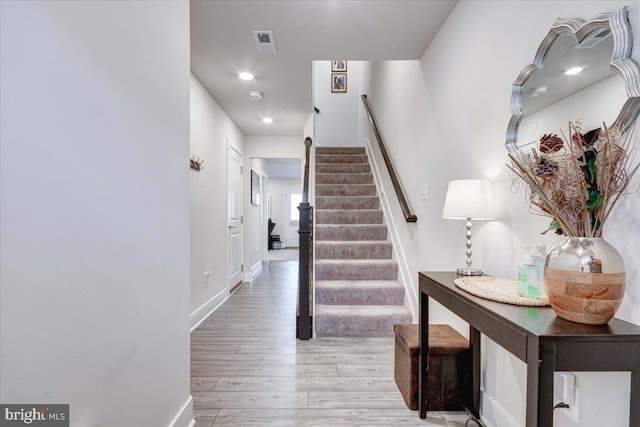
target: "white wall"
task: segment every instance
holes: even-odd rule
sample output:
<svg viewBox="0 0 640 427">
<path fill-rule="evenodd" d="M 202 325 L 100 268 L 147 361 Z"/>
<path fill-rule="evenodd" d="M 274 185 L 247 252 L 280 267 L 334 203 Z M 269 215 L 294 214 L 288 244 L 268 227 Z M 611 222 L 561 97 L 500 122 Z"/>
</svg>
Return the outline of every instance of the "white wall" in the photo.
<svg viewBox="0 0 640 427">
<path fill-rule="evenodd" d="M 1 192 L 0 353 L 1 402 L 48 403 L 70 403 L 71 426 L 187 426 L 192 418 L 189 390 L 189 112 L 189 5 L 185 2 L 1 2 L 0 20 Z M 172 421 L 183 408 L 182 417 Z"/>
<path fill-rule="evenodd" d="M 304 126 L 303 131 L 303 140 L 307 137 L 312 137 L 310 138 L 314 139 L 314 119 L 315 113 L 312 113 L 309 117 Z"/>
<path fill-rule="evenodd" d="M 313 206 L 314 205 L 315 195 L 315 148 L 316 144 L 315 137 L 315 121 L 318 114 L 312 113 L 304 126 L 303 135 L 303 139 L 310 136 L 312 139 L 312 143 L 309 162 L 309 183 L 308 194 L 309 200 Z M 304 176 L 305 160 L 303 157 L 302 164 L 302 170 L 301 175 L 304 183 Z"/>
<path fill-rule="evenodd" d="M 359 144 L 358 133 L 359 129 L 358 118 L 358 109 L 361 102 L 360 95 L 359 78 L 360 74 L 359 69 L 362 61 L 347 61 L 347 93 L 331 93 L 331 61 L 313 61 L 312 70 L 312 92 L 314 106 L 319 109 L 320 113 L 316 115 L 314 144 L 318 146 L 355 146 Z"/>
<path fill-rule="evenodd" d="M 192 326 L 201 320 L 228 296 L 227 281 L 228 215 L 227 180 L 227 152 L 229 144 L 242 154 L 243 148 L 244 136 L 238 128 L 210 95 L 194 75 L 191 75 L 190 122 L 190 155 L 194 155 L 205 161 L 203 170 L 198 171 L 190 170 L 191 205 L 191 280 L 190 289 Z M 207 279 L 204 272 L 211 270 L 211 276 Z"/>
<path fill-rule="evenodd" d="M 464 264 L 464 221 L 442 220 L 441 213 L 448 181 L 463 178 L 489 179 L 493 182 L 500 213 L 499 220 L 486 223 L 474 222 L 474 263 L 491 275 L 514 278 L 521 245 L 542 240 L 549 245 L 558 239 L 553 234 L 542 238 L 539 233 L 548 227 L 549 219 L 530 215 L 522 193 L 514 194 L 511 190 L 511 178 L 505 166 L 507 160 L 504 142 L 510 112 L 509 108 L 511 85 L 523 67 L 531 62 L 539 44 L 557 17 L 587 18 L 629 4 L 635 45 L 640 45 L 640 2 L 565 2 L 517 1 L 459 2 L 419 62 L 398 61 L 371 64 L 370 98 L 411 203 L 418 214 L 418 224 L 405 226 L 405 245 L 417 254 L 412 263 L 415 272 L 422 270 L 451 270 Z M 524 425 L 525 365 L 489 340 L 484 340 L 482 418 L 491 426 Z M 571 422 L 560 410 L 556 411 L 556 426 L 626 426 L 629 412 L 629 373 L 577 373 L 576 385 L 580 390 L 580 411 L 578 423 Z M 618 206 L 606 229 L 606 238 L 623 254 L 627 269 L 627 293 L 617 317 L 640 325 L 640 269 L 636 260 L 640 247 L 640 198 L 637 193 L 626 197 Z M 464 332 L 464 324 L 440 308 L 434 314 L 434 321 L 451 323 Z M 429 184 L 429 199 L 420 201 L 419 186 L 423 184 Z M 633 56 L 640 63 L 640 52 Z"/>
<path fill-rule="evenodd" d="M 302 165 L 305 153 L 304 137 L 298 136 L 246 136 L 244 146 L 244 189 L 245 193 L 244 202 L 245 221 L 244 226 L 244 251 L 245 281 L 252 280 L 250 268 L 256 269 L 261 263 L 262 255 L 260 250 L 261 246 L 261 232 L 262 228 L 260 214 L 262 206 L 266 207 L 265 203 L 258 207 L 250 204 L 250 168 L 259 167 L 262 173 L 266 173 L 266 158 L 292 158 L 301 159 Z"/>
<path fill-rule="evenodd" d="M 296 179 L 272 178 L 269 181 L 269 194 L 271 195 L 272 207 L 272 211 L 271 215 L 272 221 L 276 223 L 273 234 L 279 234 L 283 243 L 284 243 L 285 229 L 285 188 L 302 188 L 302 179 L 300 178 Z"/>
</svg>

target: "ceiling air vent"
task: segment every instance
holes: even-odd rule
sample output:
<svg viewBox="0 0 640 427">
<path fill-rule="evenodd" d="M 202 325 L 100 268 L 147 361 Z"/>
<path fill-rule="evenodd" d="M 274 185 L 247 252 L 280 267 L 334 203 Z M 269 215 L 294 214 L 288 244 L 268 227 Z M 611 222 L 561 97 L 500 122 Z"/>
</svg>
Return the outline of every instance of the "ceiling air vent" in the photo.
<svg viewBox="0 0 640 427">
<path fill-rule="evenodd" d="M 253 31 L 253 37 L 259 54 L 276 54 L 277 52 L 274 37 L 272 31 Z"/>
<path fill-rule="evenodd" d="M 600 30 L 593 33 L 579 44 L 572 48 L 574 49 L 586 49 L 591 48 L 595 46 L 604 40 L 612 34 L 609 28 L 604 29 Z"/>
</svg>

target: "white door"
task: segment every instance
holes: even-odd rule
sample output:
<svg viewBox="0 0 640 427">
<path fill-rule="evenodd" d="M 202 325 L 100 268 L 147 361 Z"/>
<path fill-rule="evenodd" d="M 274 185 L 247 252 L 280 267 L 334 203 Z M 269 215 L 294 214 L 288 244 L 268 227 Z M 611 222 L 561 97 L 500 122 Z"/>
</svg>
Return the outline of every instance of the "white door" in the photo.
<svg viewBox="0 0 640 427">
<path fill-rule="evenodd" d="M 298 188 L 285 188 L 285 223 L 284 230 L 285 238 L 284 247 L 299 247 L 299 236 L 298 232 L 299 226 L 299 214 L 298 207 L 302 200 L 302 191 Z"/>
<path fill-rule="evenodd" d="M 242 282 L 242 276 L 243 272 L 242 263 L 242 161 L 242 155 L 229 145 L 228 154 L 228 227 L 228 279 L 227 286 L 230 289 Z"/>
</svg>

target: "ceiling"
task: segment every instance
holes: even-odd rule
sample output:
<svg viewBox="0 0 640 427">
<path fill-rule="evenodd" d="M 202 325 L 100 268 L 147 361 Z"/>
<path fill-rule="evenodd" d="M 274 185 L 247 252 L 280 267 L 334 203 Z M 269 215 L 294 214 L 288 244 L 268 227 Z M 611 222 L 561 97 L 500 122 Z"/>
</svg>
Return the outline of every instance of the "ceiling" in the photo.
<svg viewBox="0 0 640 427">
<path fill-rule="evenodd" d="M 345 59 L 350 60 L 398 60 L 419 59 L 434 36 L 456 4 L 458 0 L 340 0 L 255 1 L 243 0 L 191 0 L 191 70 L 245 135 L 302 135 L 303 126 L 313 110 L 312 97 L 311 64 L 313 60 Z M 258 54 L 251 33 L 257 31 L 273 31 L 278 54 Z M 263 93 L 262 101 L 255 103 L 250 100 L 248 94 L 251 89 Z M 253 81 L 242 81 L 236 75 L 241 71 L 247 71 L 256 75 Z M 261 119 L 266 116 L 272 117 L 275 121 L 269 125 L 262 123 Z"/>
</svg>

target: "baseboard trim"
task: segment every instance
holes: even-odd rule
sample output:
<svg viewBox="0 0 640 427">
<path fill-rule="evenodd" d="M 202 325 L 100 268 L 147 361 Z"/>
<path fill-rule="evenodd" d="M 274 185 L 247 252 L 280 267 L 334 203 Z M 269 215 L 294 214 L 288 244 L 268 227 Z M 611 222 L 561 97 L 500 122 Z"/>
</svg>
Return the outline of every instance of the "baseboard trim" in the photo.
<svg viewBox="0 0 640 427">
<path fill-rule="evenodd" d="M 193 399 L 190 394 L 189 397 L 185 403 L 178 412 L 174 418 L 169 425 L 169 427 L 195 427 L 196 422 L 193 416 Z"/>
<path fill-rule="evenodd" d="M 488 427 L 494 427 L 498 426 L 503 427 L 519 427 L 519 425 L 499 403 L 499 402 L 490 396 L 481 389 L 481 410 L 482 414 L 481 419 L 484 424 Z"/>
<path fill-rule="evenodd" d="M 229 291 L 225 288 L 212 298 L 200 307 L 190 314 L 191 326 L 190 332 L 197 328 L 201 323 L 223 303 L 228 299 L 229 295 Z"/>
<path fill-rule="evenodd" d="M 417 285 L 414 280 L 409 267 L 404 249 L 397 225 L 394 219 L 390 202 L 383 183 L 381 168 L 377 164 L 370 139 L 366 138 L 365 150 L 367 154 L 376 186 L 378 190 L 381 208 L 382 208 L 390 239 L 392 243 L 396 262 L 398 263 L 398 270 L 399 274 L 398 281 L 405 287 L 405 302 L 412 315 L 414 324 L 418 322 L 418 316 Z"/>
<path fill-rule="evenodd" d="M 244 282 L 251 282 L 259 275 L 262 270 L 262 262 L 258 261 L 250 268 L 249 272 L 245 273 L 244 278 Z"/>
</svg>

